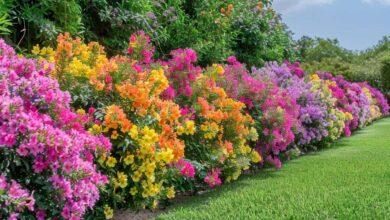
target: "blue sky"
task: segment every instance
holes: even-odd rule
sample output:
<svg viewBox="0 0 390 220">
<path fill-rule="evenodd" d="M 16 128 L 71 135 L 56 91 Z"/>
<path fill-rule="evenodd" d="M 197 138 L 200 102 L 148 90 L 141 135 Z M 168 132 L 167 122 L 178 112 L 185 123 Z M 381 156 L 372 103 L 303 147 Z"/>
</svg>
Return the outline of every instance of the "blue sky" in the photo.
<svg viewBox="0 0 390 220">
<path fill-rule="evenodd" d="M 304 35 L 313 37 L 316 36 L 328 38 L 338 38 L 342 46 L 348 49 L 355 50 L 360 50 L 368 48 L 375 44 L 386 35 L 390 36 L 390 0 L 274 0 L 273 7 L 278 12 L 282 14 L 283 21 L 289 26 L 291 31 L 294 32 L 294 40 Z"/>
</svg>

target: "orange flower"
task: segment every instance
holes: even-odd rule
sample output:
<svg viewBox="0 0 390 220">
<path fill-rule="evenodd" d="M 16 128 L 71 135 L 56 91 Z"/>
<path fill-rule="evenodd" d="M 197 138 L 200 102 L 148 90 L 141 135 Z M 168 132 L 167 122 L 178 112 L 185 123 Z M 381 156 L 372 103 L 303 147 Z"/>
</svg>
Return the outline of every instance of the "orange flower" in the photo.
<svg viewBox="0 0 390 220">
<path fill-rule="evenodd" d="M 258 8 L 258 10 L 262 10 L 263 9 L 263 5 L 262 2 L 258 2 L 257 6 Z"/>
</svg>

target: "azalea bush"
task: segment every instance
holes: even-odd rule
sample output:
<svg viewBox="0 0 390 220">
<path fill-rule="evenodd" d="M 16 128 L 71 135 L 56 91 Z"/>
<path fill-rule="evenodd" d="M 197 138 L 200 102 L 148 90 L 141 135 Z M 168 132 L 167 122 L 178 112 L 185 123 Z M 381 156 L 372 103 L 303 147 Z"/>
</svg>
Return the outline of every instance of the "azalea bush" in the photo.
<svg viewBox="0 0 390 220">
<path fill-rule="evenodd" d="M 39 62 L 16 55 L 13 49 L 0 40 L 0 165 L 0 194 L 1 218 L 17 219 L 15 217 L 42 219 L 56 217 L 61 217 L 65 219 L 79 219 L 83 217 L 84 213 L 93 208 L 99 197 L 99 189 L 108 183 L 108 179 L 98 171 L 94 162 L 94 155 L 106 155 L 112 147 L 108 139 L 101 135 L 91 135 L 84 129 L 84 125 L 92 119 L 83 114 L 73 112 L 70 108 L 71 97 L 68 92 L 61 91 L 56 80 L 47 76 L 54 66 L 44 61 Z"/>
<path fill-rule="evenodd" d="M 295 99 L 288 94 L 287 91 L 280 88 L 270 79 L 264 79 L 260 77 L 256 77 L 252 76 L 243 64 L 237 61 L 235 57 L 229 57 L 225 66 L 225 70 L 223 74 L 218 74 L 218 85 L 224 88 L 229 96 L 246 104 L 246 110 L 252 117 L 256 121 L 255 126 L 259 136 L 258 141 L 251 143 L 252 147 L 256 149 L 268 162 L 280 168 L 281 163 L 279 157 L 284 152 L 288 149 L 289 145 L 294 142 L 295 136 L 294 134 L 300 125 L 297 119 L 299 108 Z"/>
</svg>

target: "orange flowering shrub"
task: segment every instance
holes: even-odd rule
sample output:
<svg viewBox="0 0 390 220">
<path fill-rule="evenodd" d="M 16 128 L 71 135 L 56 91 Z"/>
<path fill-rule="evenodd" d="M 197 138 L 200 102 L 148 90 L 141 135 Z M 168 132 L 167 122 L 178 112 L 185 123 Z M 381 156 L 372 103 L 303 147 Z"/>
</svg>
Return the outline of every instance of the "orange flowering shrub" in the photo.
<svg viewBox="0 0 390 220">
<path fill-rule="evenodd" d="M 184 142 L 178 139 L 177 131 L 189 123 L 181 123 L 180 107 L 171 101 L 161 99 L 160 94 L 169 87 L 168 81 L 161 66 L 156 64 L 145 66 L 140 66 L 140 61 L 124 56 L 119 56 L 108 59 L 105 54 L 103 48 L 97 43 L 84 44 L 79 38 L 73 39 L 67 34 L 58 36 L 58 47 L 49 54 L 42 54 L 43 50 L 52 50 L 47 48 L 40 49 L 36 47 L 34 53 L 44 58 L 54 61 L 56 67 L 51 76 L 58 78 L 62 87 L 68 90 L 72 95 L 74 107 L 85 109 L 91 117 L 95 117 L 95 122 L 88 127 L 91 134 L 102 134 L 110 138 L 113 146 L 110 156 L 102 155 L 97 159 L 101 170 L 109 177 L 110 183 L 102 195 L 101 208 L 97 208 L 94 212 L 104 212 L 107 219 L 112 217 L 112 207 L 118 208 L 129 207 L 142 208 L 146 207 L 155 208 L 160 200 L 174 197 L 175 191 L 174 187 L 170 180 L 172 175 L 178 174 L 177 169 L 173 165 L 182 160 L 184 156 Z"/>
<path fill-rule="evenodd" d="M 164 98 L 174 100 L 182 106 L 181 113 L 185 119 L 194 121 L 192 132 L 185 132 L 186 128 L 180 128 L 177 132 L 186 143 L 185 156 L 192 161 L 196 161 L 198 165 L 197 179 L 202 179 L 211 187 L 221 184 L 223 180 L 227 181 L 236 180 L 242 171 L 249 168 L 251 162 L 260 162 L 261 158 L 258 153 L 249 147 L 248 142 L 257 140 L 257 131 L 253 128 L 254 122 L 250 116 L 243 113 L 244 104 L 228 97 L 223 89 L 217 86 L 214 80 L 216 74 L 223 74 L 225 69 L 220 65 L 215 65 L 205 70 L 193 65 L 196 60 L 196 53 L 190 49 L 180 49 L 171 52 L 172 59 L 165 63 L 168 67 L 166 73 L 170 81 L 170 86 L 163 94 Z"/>
</svg>

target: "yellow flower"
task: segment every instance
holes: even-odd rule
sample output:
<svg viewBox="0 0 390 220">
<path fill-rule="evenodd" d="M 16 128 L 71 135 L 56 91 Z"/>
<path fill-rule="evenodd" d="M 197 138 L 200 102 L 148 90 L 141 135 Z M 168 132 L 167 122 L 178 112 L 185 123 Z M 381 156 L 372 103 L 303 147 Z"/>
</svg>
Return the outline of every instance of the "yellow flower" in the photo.
<svg viewBox="0 0 390 220">
<path fill-rule="evenodd" d="M 253 127 L 252 126 L 249 132 L 249 135 L 248 136 L 251 141 L 254 141 L 258 140 L 258 135 L 257 130 Z"/>
<path fill-rule="evenodd" d="M 259 155 L 257 151 L 253 150 L 252 151 L 252 162 L 254 163 L 258 163 L 262 161 L 262 159 L 260 155 Z"/>
<path fill-rule="evenodd" d="M 104 206 L 104 210 L 105 218 L 108 219 L 112 219 L 113 217 L 113 209 L 107 205 Z"/>
<path fill-rule="evenodd" d="M 102 131 L 102 127 L 100 125 L 96 124 L 94 124 L 90 130 L 89 129 L 90 133 L 95 134 L 100 134 Z"/>
<path fill-rule="evenodd" d="M 225 70 L 224 69 L 221 65 L 217 65 L 217 73 L 221 75 L 224 74 Z"/>
<path fill-rule="evenodd" d="M 40 53 L 40 49 L 39 45 L 35 45 L 33 48 L 32 52 L 31 50 L 32 54 L 37 55 Z"/>
<path fill-rule="evenodd" d="M 185 122 L 185 133 L 188 135 L 192 135 L 194 134 L 196 130 L 194 121 L 193 120 L 189 120 Z"/>
<path fill-rule="evenodd" d="M 170 187 L 167 192 L 167 198 L 171 199 L 175 197 L 175 192 L 174 187 Z"/>
<path fill-rule="evenodd" d="M 157 208 L 158 204 L 158 201 L 156 200 L 154 200 L 151 207 L 153 209 Z"/>
<path fill-rule="evenodd" d="M 166 164 L 171 162 L 174 159 L 173 150 L 169 148 L 165 149 L 161 151 L 157 154 L 157 156 L 156 160 L 158 161 L 162 161 L 166 163 Z"/>
<path fill-rule="evenodd" d="M 124 159 L 124 161 L 125 165 L 129 165 L 133 163 L 134 161 L 134 155 L 128 154 Z"/>
<path fill-rule="evenodd" d="M 316 81 L 316 80 L 320 80 L 319 76 L 316 74 L 312 74 L 311 76 L 311 80 Z"/>
<path fill-rule="evenodd" d="M 124 188 L 127 186 L 127 175 L 126 175 L 122 172 L 118 172 L 117 174 L 118 180 L 119 184 L 118 182 L 119 187 Z"/>
<path fill-rule="evenodd" d="M 118 134 L 116 130 L 114 130 L 111 135 L 111 138 L 115 140 L 118 138 Z"/>
<path fill-rule="evenodd" d="M 138 136 L 138 127 L 135 125 L 134 124 L 130 130 L 129 134 L 132 139 L 137 140 Z"/>
<path fill-rule="evenodd" d="M 114 168 L 117 162 L 116 158 L 110 156 L 107 160 L 106 163 L 107 166 L 112 168 L 113 166 Z"/>
<path fill-rule="evenodd" d="M 84 115 L 85 114 L 85 110 L 83 109 L 78 109 L 77 112 L 79 115 Z"/>
<path fill-rule="evenodd" d="M 138 191 L 136 187 L 135 186 L 130 189 L 130 194 L 134 196 L 136 195 Z"/>
<path fill-rule="evenodd" d="M 138 171 L 135 171 L 132 177 L 132 180 L 135 182 L 139 182 L 142 175 L 142 173 L 141 172 L 137 170 Z"/>
<path fill-rule="evenodd" d="M 177 128 L 177 132 L 176 132 L 178 135 L 182 135 L 183 134 L 185 129 L 184 128 L 183 126 L 178 126 Z"/>
</svg>

